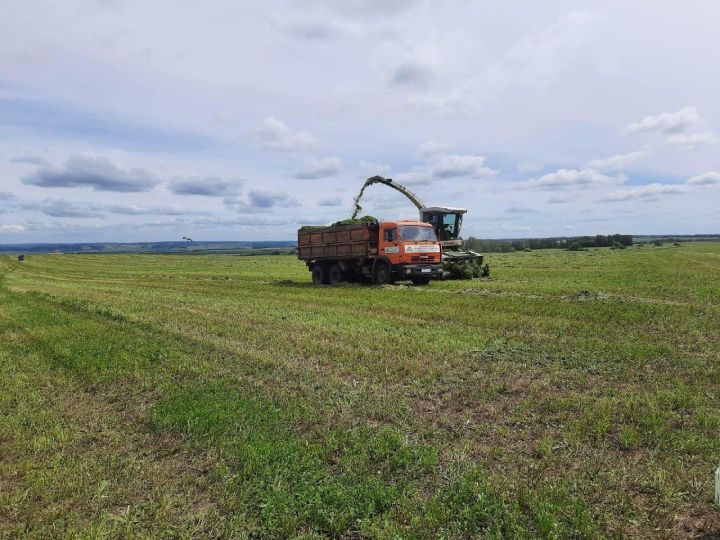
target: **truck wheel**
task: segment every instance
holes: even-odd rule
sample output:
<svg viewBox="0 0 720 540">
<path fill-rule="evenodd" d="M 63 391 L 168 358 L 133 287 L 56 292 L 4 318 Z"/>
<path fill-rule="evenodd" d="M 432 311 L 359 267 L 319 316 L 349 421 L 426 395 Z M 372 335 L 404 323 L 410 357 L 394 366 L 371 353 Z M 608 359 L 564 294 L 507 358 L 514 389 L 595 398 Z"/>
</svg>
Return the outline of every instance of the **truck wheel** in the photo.
<svg viewBox="0 0 720 540">
<path fill-rule="evenodd" d="M 343 281 L 343 273 L 341 269 L 338 264 L 333 264 L 330 268 L 328 272 L 328 283 L 331 285 L 337 285 Z"/>
<path fill-rule="evenodd" d="M 326 269 L 322 264 L 318 264 L 313 267 L 311 272 L 312 278 L 312 282 L 314 285 L 318 285 L 322 284 L 327 283 L 327 274 Z"/>
<path fill-rule="evenodd" d="M 373 277 L 373 282 L 378 285 L 386 284 L 391 282 L 392 278 L 391 273 L 389 266 L 385 263 L 380 263 L 376 266 Z"/>
<path fill-rule="evenodd" d="M 412 281 L 414 285 L 427 285 L 431 282 L 429 277 L 415 277 L 417 278 L 412 278 Z"/>
</svg>

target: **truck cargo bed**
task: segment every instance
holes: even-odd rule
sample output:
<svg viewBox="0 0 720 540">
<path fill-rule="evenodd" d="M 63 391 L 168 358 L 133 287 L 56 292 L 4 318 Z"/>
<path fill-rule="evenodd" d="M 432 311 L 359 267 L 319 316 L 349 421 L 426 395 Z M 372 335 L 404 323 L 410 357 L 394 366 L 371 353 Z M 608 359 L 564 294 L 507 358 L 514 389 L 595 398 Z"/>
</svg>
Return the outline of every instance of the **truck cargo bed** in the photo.
<svg viewBox="0 0 720 540">
<path fill-rule="evenodd" d="M 302 260 L 349 258 L 363 258 L 377 254 L 378 228 L 377 224 L 363 223 L 354 224 L 329 227 L 299 229 L 298 234 L 298 258 Z"/>
</svg>

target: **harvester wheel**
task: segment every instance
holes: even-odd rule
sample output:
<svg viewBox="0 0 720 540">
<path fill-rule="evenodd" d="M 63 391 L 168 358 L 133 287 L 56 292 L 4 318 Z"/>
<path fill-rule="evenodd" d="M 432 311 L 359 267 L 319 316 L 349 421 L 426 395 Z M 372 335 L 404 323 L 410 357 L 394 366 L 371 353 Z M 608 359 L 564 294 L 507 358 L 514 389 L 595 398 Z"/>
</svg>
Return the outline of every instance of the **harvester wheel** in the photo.
<svg viewBox="0 0 720 540">
<path fill-rule="evenodd" d="M 373 278 L 373 282 L 377 285 L 383 285 L 391 282 L 391 272 L 389 266 L 385 263 L 378 263 L 375 268 Z"/>
<path fill-rule="evenodd" d="M 318 285 L 327 283 L 327 271 L 326 267 L 320 264 L 316 264 L 312 269 L 311 273 L 312 275 L 312 281 L 314 285 Z"/>
<path fill-rule="evenodd" d="M 328 283 L 331 285 L 337 285 L 343 281 L 343 272 L 338 264 L 333 264 L 330 268 L 328 272 Z"/>
</svg>

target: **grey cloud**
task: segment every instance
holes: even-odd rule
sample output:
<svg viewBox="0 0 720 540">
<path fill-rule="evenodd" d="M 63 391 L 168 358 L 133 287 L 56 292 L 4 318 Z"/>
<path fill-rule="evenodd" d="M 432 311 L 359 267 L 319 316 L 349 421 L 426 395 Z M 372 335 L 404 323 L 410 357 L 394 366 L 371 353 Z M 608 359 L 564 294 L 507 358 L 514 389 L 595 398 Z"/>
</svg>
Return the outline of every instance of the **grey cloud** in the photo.
<svg viewBox="0 0 720 540">
<path fill-rule="evenodd" d="M 326 198 L 318 200 L 318 206 L 331 207 L 335 207 L 342 206 L 343 202 L 341 197 L 332 197 L 330 198 Z"/>
<path fill-rule="evenodd" d="M 185 215 L 191 213 L 196 213 L 183 208 L 173 207 L 146 207 L 134 205 L 112 205 L 107 207 L 107 211 L 114 214 L 129 215 Z"/>
<path fill-rule="evenodd" d="M 510 207 L 505 210 L 506 213 L 513 214 L 534 214 L 539 213 L 539 211 L 535 209 L 522 207 Z"/>
<path fill-rule="evenodd" d="M 314 179 L 332 177 L 339 174 L 342 163 L 341 159 L 338 157 L 330 157 L 325 159 L 311 160 L 306 163 L 301 170 L 294 175 L 295 178 L 302 179 Z"/>
<path fill-rule="evenodd" d="M 390 84 L 394 86 L 419 88 L 426 87 L 431 81 L 433 77 L 432 71 L 425 66 L 416 62 L 409 61 L 401 64 L 391 72 Z"/>
<path fill-rule="evenodd" d="M 258 212 L 277 207 L 296 207 L 301 204 L 294 198 L 286 193 L 282 192 L 261 190 L 253 190 L 248 193 L 247 198 L 233 197 L 228 197 L 223 200 L 227 207 L 239 212 Z"/>
<path fill-rule="evenodd" d="M 130 169 L 121 168 L 106 158 L 96 156 L 76 155 L 68 158 L 63 167 L 42 167 L 32 174 L 23 178 L 23 183 L 46 188 L 65 188 L 88 187 L 96 191 L 125 192 L 141 192 L 148 191 L 159 183 L 155 176 L 145 170 L 136 168 Z"/>
<path fill-rule="evenodd" d="M 97 211 L 96 207 L 89 205 L 83 205 L 63 199 L 46 199 L 40 203 L 26 203 L 22 205 L 23 209 L 38 211 L 52 217 L 75 218 L 98 218 L 103 217 L 101 213 Z"/>
<path fill-rule="evenodd" d="M 283 13 L 275 16 L 274 21 L 278 29 L 294 38 L 307 41 L 320 41 L 333 39 L 348 35 L 363 35 L 367 29 L 366 26 L 359 24 L 355 22 L 326 16 L 309 16 L 298 17 Z"/>
<path fill-rule="evenodd" d="M 170 191 L 178 195 L 193 195 L 213 197 L 222 197 L 238 194 L 241 181 L 232 181 L 223 179 L 216 177 L 192 177 L 174 179 L 169 186 Z"/>
<path fill-rule="evenodd" d="M 15 198 L 15 196 L 13 193 L 9 192 L 0 192 L 0 200 L 10 200 Z"/>
<path fill-rule="evenodd" d="M 412 8 L 420 3 L 420 0 L 344 0 L 341 2 L 334 0 L 313 0 L 309 3 L 320 7 L 350 16 L 363 16 L 382 17 L 399 14 Z"/>
<path fill-rule="evenodd" d="M 264 208 L 283 207 L 300 206 L 297 200 L 285 193 L 260 190 L 256 190 L 254 191 L 250 191 L 249 198 L 250 205 L 256 208 Z"/>
<path fill-rule="evenodd" d="M 687 185 L 702 186 L 709 186 L 720 185 L 720 172 L 713 171 L 694 176 L 690 178 L 685 182 Z"/>
<path fill-rule="evenodd" d="M 10 159 L 10 163 L 16 163 L 29 164 L 43 166 L 47 166 L 49 165 L 48 161 L 44 158 L 40 156 L 34 155 L 22 155 L 20 156 L 16 156 Z"/>
<path fill-rule="evenodd" d="M 271 150 L 282 151 L 293 151 L 302 152 L 316 149 L 318 146 L 318 141 L 309 133 L 301 131 L 293 131 L 283 122 L 273 117 L 267 117 L 263 121 L 253 132 L 254 137 L 261 142 L 263 146 Z"/>
<path fill-rule="evenodd" d="M 149 222 L 135 225 L 135 228 L 141 230 L 145 228 L 173 228 L 177 227 L 190 228 L 201 228 L 205 229 L 210 228 L 221 227 L 225 228 L 230 227 L 252 230 L 259 230 L 266 227 L 271 227 L 286 226 L 294 223 L 294 221 L 286 218 L 262 218 L 254 217 L 251 221 L 244 217 L 226 218 L 204 217 L 199 217 L 192 219 L 176 219 L 170 220 Z"/>
</svg>

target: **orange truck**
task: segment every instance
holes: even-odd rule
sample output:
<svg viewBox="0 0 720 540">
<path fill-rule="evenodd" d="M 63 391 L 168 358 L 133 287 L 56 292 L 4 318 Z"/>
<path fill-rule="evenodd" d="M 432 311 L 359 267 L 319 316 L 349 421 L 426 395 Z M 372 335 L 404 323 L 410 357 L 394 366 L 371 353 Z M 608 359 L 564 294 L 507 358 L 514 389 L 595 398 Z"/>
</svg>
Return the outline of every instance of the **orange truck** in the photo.
<svg viewBox="0 0 720 540">
<path fill-rule="evenodd" d="M 298 232 L 298 258 L 304 261 L 312 274 L 313 284 L 337 284 L 344 281 L 353 282 L 369 280 L 376 284 L 392 283 L 397 280 L 409 280 L 418 285 L 426 285 L 433 279 L 443 278 L 444 273 L 441 258 L 441 248 L 434 229 L 431 224 L 415 221 L 390 221 L 384 222 L 365 221 L 356 223 L 324 227 L 301 227 Z"/>
</svg>

